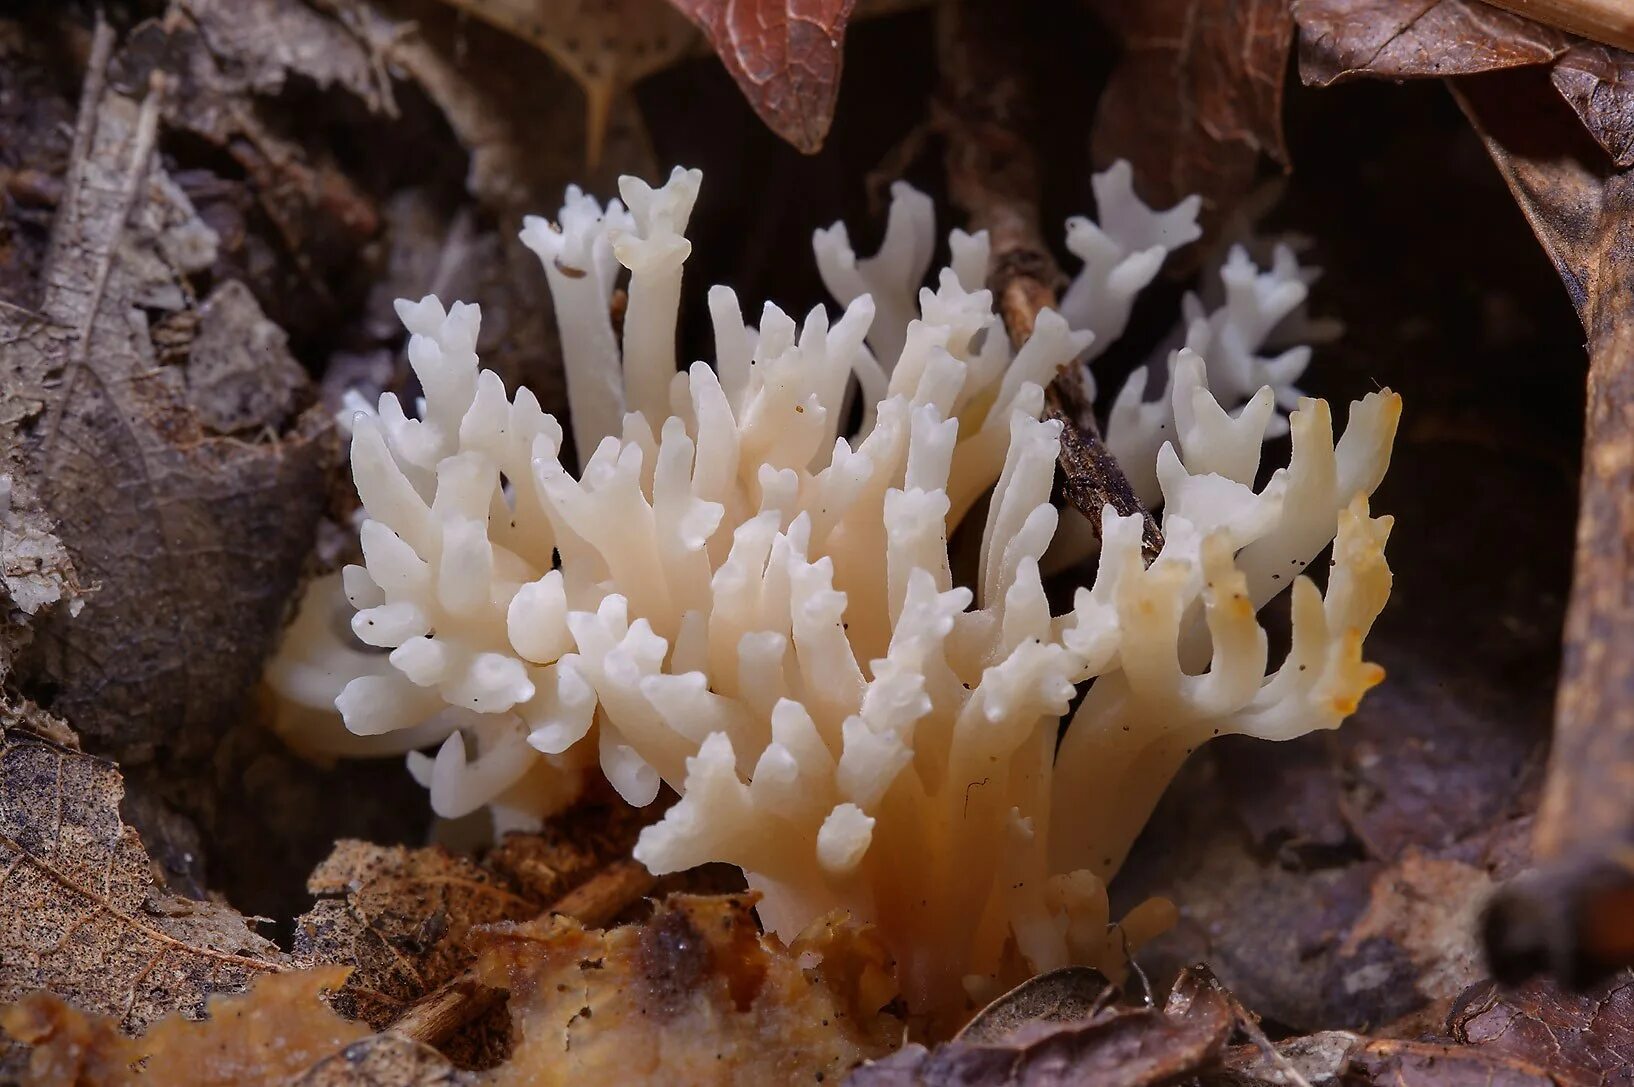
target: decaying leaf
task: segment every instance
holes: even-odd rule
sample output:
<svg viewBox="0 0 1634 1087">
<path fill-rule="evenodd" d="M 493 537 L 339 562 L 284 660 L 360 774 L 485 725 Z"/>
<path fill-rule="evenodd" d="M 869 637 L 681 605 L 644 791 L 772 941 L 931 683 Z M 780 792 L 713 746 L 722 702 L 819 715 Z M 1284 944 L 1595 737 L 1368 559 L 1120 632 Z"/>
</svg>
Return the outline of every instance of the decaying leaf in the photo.
<svg viewBox="0 0 1634 1087">
<path fill-rule="evenodd" d="M 14 1001 L 35 990 L 46 990 L 89 1012 L 110 1017 L 126 1030 L 139 1030 L 169 1013 L 198 1017 L 211 993 L 242 990 L 256 976 L 279 969 L 285 958 L 272 943 L 256 935 L 241 916 L 223 905 L 180 898 L 155 882 L 151 864 L 135 832 L 120 821 L 121 777 L 113 764 L 21 730 L 0 731 L 0 874 L 3 878 L 4 907 L 0 909 L 0 1002 Z"/>
<path fill-rule="evenodd" d="M 613 102 L 644 77 L 671 65 L 696 47 L 696 31 L 664 0 L 443 0 L 452 5 L 532 44 L 553 58 L 582 88 L 586 104 L 586 157 L 592 168 L 600 163 Z"/>
<path fill-rule="evenodd" d="M 1251 188 L 1262 153 L 1285 165 L 1289 162 L 1282 131 L 1283 85 L 1295 27 L 1286 0 L 1156 0 L 1135 4 L 1110 0 L 1095 5 L 1122 45 L 1122 56 L 1097 106 L 1092 149 L 1098 169 L 1120 158 L 1132 162 L 1144 198 L 1155 206 L 1170 206 L 1193 192 L 1203 197 L 1205 223 L 1217 223 Z"/>
<path fill-rule="evenodd" d="M 30 678 L 55 686 L 53 705 L 98 750 L 137 762 L 161 751 L 200 754 L 253 681 L 276 630 L 317 519 L 325 474 L 335 453 L 327 420 L 287 399 L 276 413 L 278 430 L 248 438 L 212 432 L 189 397 L 186 367 L 160 363 L 147 314 L 181 312 L 192 300 L 186 273 L 208 264 L 217 239 L 153 159 L 162 90 L 157 84 L 141 104 L 105 87 L 111 34 L 97 38 L 37 311 L 0 307 L 2 437 L 36 486 L 82 579 L 100 584 L 79 616 L 55 615 L 31 647 Z"/>
<path fill-rule="evenodd" d="M 862 961 L 870 961 L 867 933 L 851 929 L 803 955 L 798 944 L 791 953 L 758 932 L 750 896 L 708 897 L 673 895 L 643 924 L 596 933 L 565 917 L 544 918 L 525 925 L 500 925 L 483 933 L 480 972 L 486 983 L 509 990 L 515 1045 L 511 1059 L 491 1074 L 494 1085 L 525 1087 L 703 1083 L 748 1085 L 835 1082 L 856 1063 L 889 1051 L 900 1037 L 901 1021 L 880 1013 L 881 992 L 868 971 L 840 970 L 857 985 L 847 989 L 833 971 L 834 965 L 854 962 L 859 943 Z"/>
<path fill-rule="evenodd" d="M 1567 51 L 1570 38 L 1562 32 L 1490 6 L 1481 0 L 1294 0 L 1292 7 L 1300 29 L 1299 63 L 1301 76 L 1307 84 L 1325 86 L 1358 78 L 1401 78 L 1462 75 L 1504 68 L 1545 64 Z"/>
<path fill-rule="evenodd" d="M 702 30 L 753 108 L 773 131 L 805 154 L 820 151 L 832 122 L 842 69 L 844 36 L 857 0 L 669 0 Z"/>
<path fill-rule="evenodd" d="M 120 1033 L 116 1019 L 78 1012 L 56 995 L 38 993 L 0 1011 L 0 1025 L 14 1038 L 33 1046 L 24 1087 L 119 1087 L 142 1084 L 163 1084 L 169 1087 L 279 1087 L 320 1060 L 367 1034 L 367 1029 L 339 1017 L 320 1000 L 320 992 L 336 988 L 346 977 L 343 967 L 262 975 L 246 994 L 210 997 L 202 1022 L 173 1015 L 156 1022 L 135 1039 Z"/>
<path fill-rule="evenodd" d="M 522 894 L 504 877 L 435 846 L 416 850 L 343 840 L 311 876 L 307 887 L 320 901 L 296 923 L 295 954 L 301 961 L 356 965 L 353 975 L 332 999 L 343 1014 L 383 1029 L 407 1006 L 460 972 L 472 959 L 465 942 L 472 925 L 531 918 L 541 910 L 540 901 Z"/>
<path fill-rule="evenodd" d="M 978 1041 L 959 1039 L 928 1050 L 916 1044 L 856 1070 L 847 1082 L 848 1087 L 1146 1087 L 1183 1082 L 1214 1066 L 1232 1032 L 1235 1018 L 1228 994 L 1204 975 L 1186 974 L 1177 982 L 1164 1008 L 1101 1007 L 1076 1020 L 1045 1016 L 996 1038 Z"/>
<path fill-rule="evenodd" d="M 1119 992 L 1099 971 L 1085 967 L 1065 967 L 1034 977 L 994 1000 L 975 1015 L 956 1035 L 956 1040 L 971 1044 L 989 1044 L 1002 1041 L 1024 1027 L 1038 1023 L 1069 1023 L 1087 1019 L 1114 1002 Z"/>
<path fill-rule="evenodd" d="M 563 912 L 593 926 L 606 924 L 652 889 L 653 878 L 627 857 L 647 813 L 590 800 L 547 822 L 539 833 L 509 835 L 477 861 L 454 855 L 438 845 L 417 850 L 344 840 L 312 873 L 307 887 L 320 900 L 296 922 L 294 949 L 299 961 L 356 967 L 346 984 L 331 999 L 338 1011 L 382 1029 L 390 1025 L 418 1040 L 438 1045 L 462 1067 L 484 1067 L 496 1063 L 509 1049 L 509 1024 L 496 992 L 480 984 L 470 968 L 476 955 L 470 936 L 477 926 L 533 919 L 549 911 Z"/>
<path fill-rule="evenodd" d="M 1489 1057 L 1543 1067 L 1562 1084 L 1623 1085 L 1634 1083 L 1634 976 L 1625 974 L 1587 993 L 1567 993 L 1551 982 L 1535 981 L 1511 990 L 1488 984 L 1466 995 L 1451 1019 L 1452 1037 Z"/>
<path fill-rule="evenodd" d="M 1625 455 L 1634 429 L 1634 187 L 1634 171 L 1615 171 L 1578 129 L 1560 125 L 1561 109 L 1531 72 L 1468 80 L 1454 90 L 1559 274 L 1588 335 L 1590 361 L 1573 590 L 1567 616 L 1553 748 L 1534 843 L 1546 870 L 1517 885 L 1496 909 L 1488 929 L 1496 958 L 1509 973 L 1549 965 L 1561 976 L 1589 980 L 1634 961 L 1627 937 L 1628 902 L 1634 894 L 1634 874 L 1626 859 L 1634 834 L 1634 816 L 1622 785 L 1634 765 L 1634 667 L 1628 654 L 1612 649 L 1634 639 L 1634 606 L 1624 588 L 1634 577 L 1627 541 L 1634 536 L 1634 519 L 1626 499 L 1634 485 L 1634 463 Z"/>
<path fill-rule="evenodd" d="M 1294 0 L 1292 8 L 1300 29 L 1299 64 L 1304 82 L 1321 87 L 1358 78 L 1399 79 L 1456 77 L 1506 69 L 1550 65 L 1555 87 L 1597 142 L 1620 168 L 1634 163 L 1634 53 L 1586 40 L 1479 0 Z M 1525 4 L 1510 4 L 1519 11 Z"/>
<path fill-rule="evenodd" d="M 1620 169 L 1634 167 L 1634 54 L 1590 42 L 1579 42 L 1566 52 L 1553 67 L 1551 77 L 1556 88 L 1573 108 L 1592 135 Z"/>
</svg>

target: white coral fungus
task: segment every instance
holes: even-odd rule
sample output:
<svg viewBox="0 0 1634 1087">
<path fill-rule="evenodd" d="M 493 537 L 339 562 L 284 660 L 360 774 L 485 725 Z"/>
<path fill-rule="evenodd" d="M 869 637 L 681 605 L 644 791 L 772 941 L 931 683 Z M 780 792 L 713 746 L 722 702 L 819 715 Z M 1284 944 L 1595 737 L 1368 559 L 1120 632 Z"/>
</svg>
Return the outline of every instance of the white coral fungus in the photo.
<svg viewBox="0 0 1634 1087">
<path fill-rule="evenodd" d="M 687 221 L 701 177 L 680 169 L 658 190 L 628 177 L 607 209 L 572 189 L 556 224 L 530 218 L 522 237 L 543 258 L 561 326 L 580 475 L 562 466 L 563 430 L 525 388 L 510 398 L 496 374 L 478 369 L 476 306 L 399 302 L 425 404 L 415 419 L 389 394 L 355 422 L 352 469 L 364 505 L 363 564 L 343 572 L 356 637 L 391 654 L 347 683 L 335 700 L 351 733 L 442 739 L 436 757 L 410 756 L 439 813 L 453 817 L 492 803 L 510 821 L 561 805 L 581 765 L 595 761 L 627 801 L 646 805 L 667 782 L 682 798 L 642 835 L 635 855 L 656 873 L 729 860 L 763 893 L 762 920 L 787 937 L 836 908 L 873 923 L 894 951 L 909 1005 L 930 1014 L 962 1002 L 964 982 L 1122 955 L 1103 889 L 1186 752 L 1225 732 L 1280 740 L 1339 724 L 1382 673 L 1362 660 L 1360 644 L 1390 591 L 1383 549 L 1391 520 L 1369 516 L 1368 499 L 1387 467 L 1400 401 L 1387 391 L 1357 401 L 1337 443 L 1326 403 L 1294 397 L 1300 355 L 1260 361 L 1254 351 L 1293 305 L 1297 268 L 1260 276 L 1233 256 L 1222 311 L 1194 314 L 1161 403 L 1116 405 L 1112 437 L 1138 413 L 1173 428 L 1130 473 L 1151 480 L 1166 543 L 1150 566 L 1142 562 L 1140 521 L 1103 510 L 1098 568 L 1065 614 L 1051 614 L 1039 570 L 1058 523 L 1051 497 L 1061 424 L 1042 419 L 1042 388 L 1062 366 L 1105 348 L 1168 251 L 1196 237 L 1195 202 L 1157 213 L 1138 202 L 1122 166 L 1097 179 L 1102 221 L 1073 220 L 1067 245 L 1086 262 L 1058 313 L 1041 312 L 1032 339 L 1012 353 L 986 289 L 987 237 L 953 233 L 953 266 L 921 290 L 934 242 L 929 200 L 899 186 L 881 256 L 857 261 L 840 227 L 816 235 L 818 267 L 846 309 L 834 322 L 820 305 L 799 322 L 770 304 L 749 328 L 730 289 L 710 292 L 717 361 L 677 371 L 674 342 Z M 274 680 L 352 667 L 296 628 Z M 1255 611 L 1292 586 L 1292 649 L 1273 667 Z M 972 576 L 954 578 L 948 536 L 973 509 L 985 520 Z M 1276 407 L 1291 408 L 1292 460 L 1256 488 L 1262 442 L 1277 429 Z M 630 271 L 621 346 L 608 315 L 619 264 Z M 1333 541 L 1325 595 L 1301 573 Z M 853 387 L 867 404 L 861 434 L 842 432 Z M 1075 685 L 1095 683 L 1061 732 Z"/>
</svg>

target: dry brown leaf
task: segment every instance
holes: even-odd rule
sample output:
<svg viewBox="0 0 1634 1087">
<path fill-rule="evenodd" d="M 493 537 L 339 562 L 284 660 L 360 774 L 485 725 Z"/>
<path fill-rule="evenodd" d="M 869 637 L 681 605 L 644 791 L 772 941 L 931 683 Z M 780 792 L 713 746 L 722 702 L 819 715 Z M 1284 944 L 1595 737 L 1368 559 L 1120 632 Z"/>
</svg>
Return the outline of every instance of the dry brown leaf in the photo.
<svg viewBox="0 0 1634 1087">
<path fill-rule="evenodd" d="M 1206 222 L 1218 222 L 1251 188 L 1262 153 L 1286 165 L 1289 157 L 1282 133 L 1283 86 L 1294 27 L 1287 0 L 1149 0 L 1140 4 L 1103 0 L 1095 5 L 1122 46 L 1122 56 L 1097 106 L 1092 151 L 1098 169 L 1122 158 L 1132 162 L 1143 198 L 1156 206 L 1169 206 L 1193 193 L 1203 196 Z"/>
<path fill-rule="evenodd" d="M 1634 167 L 1634 54 L 1589 42 L 1579 42 L 1566 52 L 1552 68 L 1551 77 L 1556 88 L 1573 108 L 1593 136 L 1620 168 Z"/>
<path fill-rule="evenodd" d="M 347 258 L 379 231 L 379 214 L 373 203 L 318 139 L 304 144 L 283 133 L 286 127 L 264 117 L 260 107 L 295 83 L 348 92 L 374 114 L 395 116 L 391 87 L 378 58 L 337 20 L 283 0 L 188 0 L 173 7 L 164 18 L 141 23 L 131 31 L 111 65 L 110 83 L 125 94 L 139 95 L 157 70 L 173 85 L 161 104 L 165 125 L 193 133 L 223 149 L 242 170 L 250 193 L 273 227 L 289 261 L 303 274 L 314 276 Z M 329 288 L 319 283 L 315 290 L 322 298 Z"/>
<path fill-rule="evenodd" d="M 1400 79 L 1460 76 L 1513 68 L 1551 65 L 1555 88 L 1618 167 L 1634 166 L 1634 54 L 1586 40 L 1476 0 L 1294 0 L 1293 11 L 1300 27 L 1299 69 L 1305 83 L 1324 86 L 1359 78 Z"/>
<path fill-rule="evenodd" d="M 1550 62 L 1567 50 L 1571 39 L 1564 33 L 1492 7 L 1479 0 L 1294 0 L 1292 8 L 1300 29 L 1299 63 L 1301 76 L 1307 84 L 1325 86 L 1358 78 L 1404 78 L 1459 75 Z"/>
<path fill-rule="evenodd" d="M 509 1062 L 494 1070 L 487 1082 L 503 1087 L 631 1085 L 812 1083 L 835 1082 L 856 1063 L 890 1050 L 900 1033 L 900 1022 L 867 1006 L 879 991 L 869 984 L 846 993 L 821 976 L 821 969 L 801 969 L 804 960 L 758 932 L 749 896 L 713 898 L 675 895 L 665 900 L 647 923 L 596 933 L 565 917 L 546 918 L 524 925 L 499 926 L 482 934 L 481 973 L 486 984 L 508 989 L 516 1046 Z M 833 939 L 823 952 L 825 965 L 852 959 Z M 846 940 L 868 946 L 867 935 L 848 928 Z"/>
<path fill-rule="evenodd" d="M 1634 462 L 1626 455 L 1634 423 L 1634 171 L 1615 171 L 1581 131 L 1562 121 L 1565 111 L 1536 71 L 1488 75 L 1455 84 L 1456 94 L 1561 278 L 1588 336 L 1589 370 L 1573 590 L 1567 614 L 1553 748 L 1533 842 L 1545 870 L 1516 885 L 1497 907 L 1487 929 L 1494 956 L 1507 973 L 1548 966 L 1560 976 L 1586 982 L 1634 961 L 1626 930 L 1634 876 L 1627 859 L 1634 823 L 1624 784 L 1634 768 L 1634 667 L 1628 654 L 1615 649 L 1634 641 L 1634 606 L 1624 588 L 1634 576 L 1627 540 L 1634 537 L 1634 513 L 1626 500 L 1634 485 Z"/>
<path fill-rule="evenodd" d="M 856 1070 L 847 1081 L 847 1087 L 1148 1087 L 1184 1082 L 1214 1066 L 1233 1030 L 1235 1018 L 1230 997 L 1204 974 L 1186 974 L 1178 981 L 1164 1008 L 1101 1007 L 1075 1020 L 1046 1017 L 1012 1028 L 1007 1035 L 983 1041 L 955 1040 L 929 1050 L 916 1044 Z"/>
<path fill-rule="evenodd" d="M 843 63 L 843 38 L 857 0 L 669 0 L 700 27 L 757 114 L 777 134 L 803 153 L 814 154 L 820 150 L 832 123 Z"/>
<path fill-rule="evenodd" d="M 200 1015 L 210 993 L 242 990 L 254 977 L 280 968 L 285 958 L 272 943 L 256 935 L 239 915 L 225 906 L 177 897 L 155 882 L 151 863 L 135 832 L 119 820 L 122 780 L 113 764 L 19 730 L 0 731 L 0 874 L 5 906 L 0 911 L 0 1003 L 43 989 L 93 1013 L 110 1016 L 127 1030 L 139 1030 L 166 1014 Z"/>
<path fill-rule="evenodd" d="M 600 163 L 613 103 L 641 79 L 676 62 L 697 46 L 695 31 L 665 0 L 442 0 L 542 49 L 577 81 L 586 98 L 586 156 L 592 168 Z"/>
<path fill-rule="evenodd" d="M 1566 993 L 1550 982 L 1535 981 L 1509 991 L 1489 984 L 1465 996 L 1450 1025 L 1454 1037 L 1482 1054 L 1501 1059 L 1531 1064 L 1547 1070 L 1558 1083 L 1602 1086 L 1634 1084 L 1634 978 L 1627 974 L 1588 993 Z"/>
<path fill-rule="evenodd" d="M 976 1014 L 957 1034 L 955 1040 L 970 1044 L 990 1044 L 1002 1041 L 1022 1028 L 1036 1023 L 1068 1023 L 1088 1019 L 1115 1001 L 1119 992 L 1099 971 L 1086 967 L 1063 967 L 1032 978 L 994 1000 Z"/>
<path fill-rule="evenodd" d="M 314 528 L 334 448 L 327 419 L 286 400 L 276 415 L 284 436 L 258 434 L 253 441 L 209 431 L 189 397 L 185 367 L 161 364 L 146 314 L 180 312 L 192 302 L 186 273 L 208 264 L 216 239 L 153 159 L 159 116 L 159 91 L 140 103 L 105 88 L 103 78 L 112 36 L 101 33 L 93 59 L 37 312 L 1 306 L 0 427 L 73 556 L 80 577 L 100 584 L 78 617 L 52 616 L 30 649 L 30 680 L 54 686 L 53 707 L 99 750 L 137 761 L 161 752 L 201 755 L 253 680 L 276 632 Z"/>
</svg>

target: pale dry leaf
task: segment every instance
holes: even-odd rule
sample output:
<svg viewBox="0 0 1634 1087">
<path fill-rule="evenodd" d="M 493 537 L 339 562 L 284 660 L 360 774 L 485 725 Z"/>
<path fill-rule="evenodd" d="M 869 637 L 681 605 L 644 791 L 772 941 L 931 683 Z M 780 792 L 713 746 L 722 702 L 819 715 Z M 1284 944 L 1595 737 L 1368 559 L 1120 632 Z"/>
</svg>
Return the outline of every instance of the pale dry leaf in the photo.
<svg viewBox="0 0 1634 1087">
<path fill-rule="evenodd" d="M 118 769 L 109 762 L 19 730 L 0 731 L 0 891 L 6 906 L 0 910 L 0 1002 L 13 1001 L 35 990 L 46 990 L 89 1012 L 113 1017 L 126 1030 L 139 1030 L 167 1014 L 200 1015 L 211 993 L 243 990 L 254 977 L 282 968 L 286 959 L 273 944 L 254 933 L 241 915 L 222 905 L 179 898 L 155 882 L 152 865 L 135 831 L 121 822 L 119 808 L 124 786 Z"/>
</svg>

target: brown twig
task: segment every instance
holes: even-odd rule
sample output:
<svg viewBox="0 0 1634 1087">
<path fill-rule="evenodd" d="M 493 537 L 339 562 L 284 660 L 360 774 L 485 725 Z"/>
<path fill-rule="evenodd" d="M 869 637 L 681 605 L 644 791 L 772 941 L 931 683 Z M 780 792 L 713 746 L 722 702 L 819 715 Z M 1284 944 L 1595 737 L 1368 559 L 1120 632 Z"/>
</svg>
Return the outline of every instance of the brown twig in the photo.
<svg viewBox="0 0 1634 1087">
<path fill-rule="evenodd" d="M 502 993 L 481 983 L 473 969 L 468 969 L 410 1007 L 389 1029 L 430 1046 L 437 1046 L 496 1005 Z M 643 865 L 629 858 L 609 863 L 590 878 L 558 899 L 546 913 L 569 916 L 590 927 L 603 927 L 649 892 L 656 881 Z"/>
<path fill-rule="evenodd" d="M 943 75 L 941 99 L 934 108 L 937 127 L 943 137 L 950 197 L 967 215 L 971 230 L 987 229 L 993 254 L 989 284 L 1013 344 L 1018 348 L 1030 337 L 1038 312 L 1055 306 L 1063 276 L 1042 239 L 1038 201 L 1041 187 L 1035 154 L 1028 137 L 1032 115 L 1027 57 L 1019 49 L 1015 6 L 998 0 L 958 0 L 939 9 L 939 51 Z M 1140 513 L 1144 523 L 1143 543 L 1149 560 L 1161 548 L 1162 538 L 1156 522 L 1135 495 L 1123 471 L 1103 442 L 1077 366 L 1069 363 L 1046 391 L 1046 415 L 1063 423 L 1060 458 L 1066 497 L 1099 535 L 1102 508 L 1109 504 L 1120 514 Z"/>
</svg>

